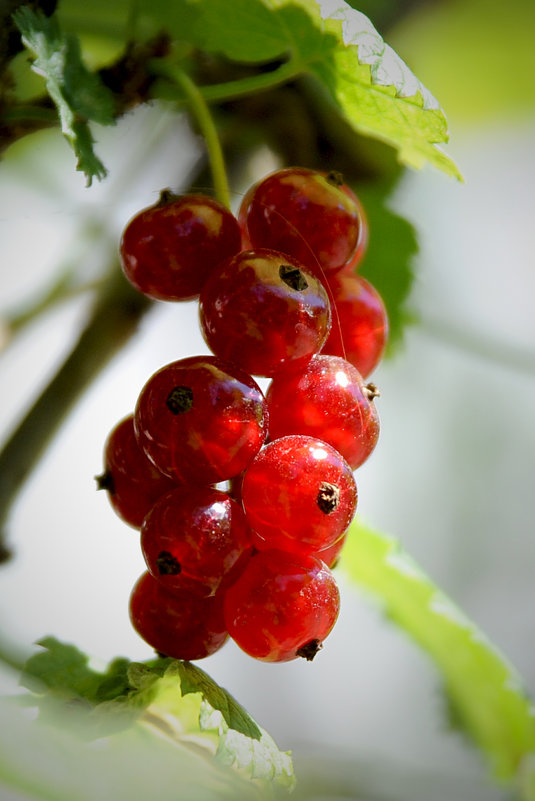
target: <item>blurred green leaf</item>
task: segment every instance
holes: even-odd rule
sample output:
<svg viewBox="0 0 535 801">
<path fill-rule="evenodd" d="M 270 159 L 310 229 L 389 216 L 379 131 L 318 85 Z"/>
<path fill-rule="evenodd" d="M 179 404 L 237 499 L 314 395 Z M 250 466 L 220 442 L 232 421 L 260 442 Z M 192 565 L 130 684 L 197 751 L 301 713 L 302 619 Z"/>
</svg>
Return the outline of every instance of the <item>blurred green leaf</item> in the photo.
<svg viewBox="0 0 535 801">
<path fill-rule="evenodd" d="M 103 125 L 114 124 L 114 103 L 112 94 L 101 82 L 97 74 L 90 72 L 83 63 L 78 40 L 73 34 L 63 35 L 55 16 L 48 18 L 44 14 L 22 7 L 12 16 L 21 34 L 24 44 L 34 57 L 33 70 L 44 77 L 48 93 L 56 105 L 63 133 L 71 145 L 78 159 L 77 169 L 85 173 L 88 185 L 92 182 L 93 177 L 102 178 L 107 174 L 105 168 L 93 151 L 93 140 L 87 121 L 93 121 Z"/>
<path fill-rule="evenodd" d="M 437 92 L 453 119 L 471 124 L 503 120 L 512 123 L 511 116 L 530 115 L 535 108 L 535 48 L 533 44 L 535 28 L 535 3 L 524 0 L 509 0 L 506 5 L 499 0 L 448 0 L 448 3 L 434 3 L 427 7 L 415 7 L 391 32 L 392 41 L 410 55 L 412 68 L 425 75 L 428 83 Z"/>
<path fill-rule="evenodd" d="M 533 706 L 526 694 L 516 670 L 449 598 L 443 594 L 400 547 L 397 541 L 374 531 L 357 521 L 352 525 L 340 562 L 341 567 L 349 578 L 372 593 L 382 604 L 387 615 L 400 626 L 431 656 L 440 672 L 450 702 L 463 729 L 488 756 L 498 778 L 514 780 L 524 799 L 534 799 L 532 793 L 535 788 L 535 719 Z"/>
<path fill-rule="evenodd" d="M 415 231 L 411 224 L 388 208 L 388 197 L 392 190 L 390 183 L 369 183 L 355 188 L 365 208 L 370 230 L 369 244 L 363 261 L 359 268 L 358 272 L 370 281 L 379 292 L 386 306 L 389 322 L 388 354 L 392 354 L 401 343 L 405 326 L 415 320 L 407 304 L 414 278 L 413 259 L 418 250 L 418 245 Z"/>
<path fill-rule="evenodd" d="M 213 759 L 210 752 L 199 747 L 193 748 L 185 736 L 182 741 L 169 737 L 161 730 L 156 737 L 147 726 L 135 725 L 112 736 L 104 736 L 94 743 L 89 742 L 86 731 L 87 719 L 78 717 L 59 703 L 50 703 L 46 719 L 33 720 L 13 699 L 0 698 L 0 797 L 23 797 L 29 801 L 100 801 L 111 798 L 115 801 L 131 801 L 142 798 L 159 801 L 234 801 L 272 796 L 267 790 L 264 797 L 261 787 L 252 786 L 251 781 Z"/>
<path fill-rule="evenodd" d="M 179 742 L 191 738 L 224 764 L 232 767 L 248 777 L 290 788 L 294 782 L 292 763 L 289 753 L 280 752 L 273 740 L 250 716 L 240 704 L 205 672 L 192 663 L 166 658 L 139 663 L 120 658 L 114 659 L 103 673 L 89 667 L 89 658 L 73 645 L 62 643 L 51 636 L 39 642 L 43 649 L 27 661 L 21 682 L 35 693 L 35 702 L 40 708 L 46 720 L 55 709 L 54 698 L 67 701 L 67 707 L 81 713 L 85 736 L 102 738 L 141 725 Z"/>
</svg>

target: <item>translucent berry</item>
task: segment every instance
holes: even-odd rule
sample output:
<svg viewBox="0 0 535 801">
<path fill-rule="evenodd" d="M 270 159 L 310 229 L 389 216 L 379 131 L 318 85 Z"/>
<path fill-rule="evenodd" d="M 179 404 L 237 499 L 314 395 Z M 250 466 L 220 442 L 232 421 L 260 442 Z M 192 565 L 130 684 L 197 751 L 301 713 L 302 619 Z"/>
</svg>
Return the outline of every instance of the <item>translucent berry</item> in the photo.
<svg viewBox="0 0 535 801">
<path fill-rule="evenodd" d="M 183 487 L 175 490 L 161 497 L 144 520 L 141 532 L 141 548 L 149 571 L 169 592 L 185 592 L 202 597 L 213 595 L 219 587 L 223 577 L 233 568 L 244 553 L 252 547 L 247 523 L 241 506 L 228 495 L 210 487 Z"/>
<path fill-rule="evenodd" d="M 203 288 L 200 298 L 200 319 L 204 337 L 211 350 L 219 357 L 236 364 L 252 375 L 271 376 L 290 364 L 303 365 L 323 346 L 330 328 L 330 306 L 327 294 L 319 279 L 293 259 L 274 250 L 262 249 L 257 251 L 244 251 L 227 261 L 214 272 Z"/>
<path fill-rule="evenodd" d="M 275 377 L 270 384 L 266 395 L 269 413 L 269 435 L 272 440 L 290 434 L 300 434 L 316 437 L 328 443 L 342 455 L 353 470 L 362 464 L 374 449 L 379 435 L 379 419 L 374 401 L 378 391 L 373 383 L 365 384 L 360 374 L 352 364 L 336 356 L 320 355 L 314 357 L 301 372 L 292 371 Z"/>
<path fill-rule="evenodd" d="M 134 431 L 133 414 L 118 423 L 110 433 L 104 446 L 104 472 L 96 478 L 99 489 L 106 489 L 113 509 L 122 520 L 133 527 L 139 528 L 145 516 L 160 497 L 177 486 L 177 482 L 162 474 L 148 458 L 138 445 Z"/>
<path fill-rule="evenodd" d="M 294 435 L 271 441 L 255 458 L 245 473 L 241 490 L 242 501 L 249 524 L 259 537 L 254 542 L 256 548 L 264 550 L 274 548 L 300 554 L 314 553 L 330 546 L 342 536 L 354 516 L 357 503 L 357 489 L 352 471 L 342 456 L 326 443 L 313 437 Z"/>
<path fill-rule="evenodd" d="M 309 660 L 313 658 L 332 629 L 338 616 L 340 602 L 338 589 L 333 575 L 323 562 L 311 556 L 296 557 L 290 554 L 278 551 L 266 551 L 254 555 L 238 579 L 226 592 L 224 603 L 225 620 L 230 635 L 246 653 L 257 659 L 269 662 L 282 662 L 292 660 L 300 656 Z"/>
<path fill-rule="evenodd" d="M 154 299 L 178 301 L 197 297 L 210 272 L 222 261 L 241 249 L 241 232 L 237 220 L 227 209 L 214 199 L 196 194 L 176 197 L 166 190 L 157 204 L 141 211 L 126 225 L 120 244 L 120 255 L 124 272 L 129 281 L 141 292 Z"/>
<path fill-rule="evenodd" d="M 330 333 L 321 353 L 342 357 L 355 366 L 363 377 L 367 377 L 377 365 L 383 355 L 388 335 L 388 321 L 385 306 L 378 292 L 366 279 L 344 270 L 328 276 L 327 281 L 331 303 L 333 308 L 333 321 Z"/>
<path fill-rule="evenodd" d="M 239 220 L 242 227 L 245 247 L 260 248 L 270 247 L 292 256 L 320 276 L 331 270 L 337 270 L 351 262 L 364 247 L 365 225 L 362 218 L 361 207 L 351 190 L 345 186 L 339 173 L 324 173 L 300 167 L 291 167 L 276 171 L 252 186 L 243 199 L 239 212 Z"/>
<path fill-rule="evenodd" d="M 148 571 L 138 579 L 131 593 L 129 607 L 131 622 L 138 635 L 161 655 L 183 660 L 196 660 L 208 656 L 221 648 L 228 638 L 223 611 L 223 599 L 222 595 L 199 599 L 185 595 L 179 596 L 170 593 Z"/>
<path fill-rule="evenodd" d="M 267 431 L 267 416 L 265 400 L 259 387 L 251 377 L 238 368 L 211 356 L 196 356 L 173 362 L 163 367 L 148 380 L 139 396 L 134 417 L 136 436 L 140 445 L 146 454 L 163 473 L 188 483 L 212 484 L 229 479 L 244 470 L 263 444 Z"/>
</svg>

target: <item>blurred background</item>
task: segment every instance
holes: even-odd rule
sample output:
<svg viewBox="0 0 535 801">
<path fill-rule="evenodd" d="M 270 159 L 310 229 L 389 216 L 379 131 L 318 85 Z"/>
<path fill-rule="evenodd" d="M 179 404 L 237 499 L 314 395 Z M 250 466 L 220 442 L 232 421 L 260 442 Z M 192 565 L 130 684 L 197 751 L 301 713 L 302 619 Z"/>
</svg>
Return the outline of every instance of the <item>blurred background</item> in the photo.
<svg viewBox="0 0 535 801">
<path fill-rule="evenodd" d="M 357 474 L 360 515 L 369 525 L 395 537 L 441 588 L 461 607 L 520 671 L 529 690 L 535 691 L 534 543 L 533 496 L 535 473 L 535 238 L 533 188 L 535 184 L 535 6 L 522 0 L 510 0 L 506 10 L 494 0 L 451 1 L 422 4 L 357 4 L 447 110 L 452 136 L 448 150 L 466 177 L 463 185 L 430 169 L 405 174 L 388 202 L 391 209 L 414 224 L 420 247 L 412 263 L 417 277 L 410 305 L 419 321 L 406 330 L 403 346 L 374 372 L 382 430 L 377 450 Z M 450 729 L 438 677 L 431 662 L 401 631 L 385 620 L 376 604 L 342 578 L 342 617 L 313 664 L 268 665 L 252 661 L 231 643 L 201 665 L 271 733 L 280 748 L 293 750 L 297 767 L 317 772 L 317 754 L 321 752 L 323 780 L 335 798 L 358 790 L 377 800 L 506 799 L 506 795 L 490 782 L 480 756 Z M 5 638 L 24 650 L 48 633 L 75 644 L 102 664 L 117 655 L 146 660 L 152 653 L 129 626 L 127 607 L 131 587 L 144 568 L 137 534 L 115 518 L 104 494 L 95 492 L 94 476 L 101 471 L 103 441 L 118 419 L 131 412 L 143 383 L 161 364 L 207 350 L 198 329 L 196 304 L 157 304 L 143 321 L 139 332 L 82 397 L 20 495 L 8 525 L 14 558 L 0 569 L 0 628 Z M 7 314 L 42 292 L 57 272 L 77 263 L 89 282 L 115 255 L 122 227 L 135 212 L 155 201 L 161 187 L 186 185 L 201 149 L 184 118 L 155 106 L 127 115 L 115 130 L 97 129 L 98 151 L 111 172 L 107 180 L 89 189 L 74 171 L 70 149 L 54 132 L 27 137 L 9 150 L 0 166 L 0 310 Z M 4 439 L 68 352 L 87 313 L 88 299 L 82 294 L 28 325 L 0 354 L 0 436 Z M 266 149 L 248 166 L 250 182 L 278 165 Z M 12 693 L 17 687 L 12 675 L 4 671 L 1 686 Z M 234 188 L 238 207 L 245 186 Z"/>
</svg>

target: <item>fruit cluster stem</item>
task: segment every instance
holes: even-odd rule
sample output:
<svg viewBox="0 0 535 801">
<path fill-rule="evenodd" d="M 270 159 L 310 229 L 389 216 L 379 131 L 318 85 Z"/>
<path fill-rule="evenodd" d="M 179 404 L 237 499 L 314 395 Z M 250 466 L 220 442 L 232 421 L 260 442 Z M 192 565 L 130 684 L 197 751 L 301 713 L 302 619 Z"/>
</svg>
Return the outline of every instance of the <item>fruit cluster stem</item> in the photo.
<svg viewBox="0 0 535 801">
<path fill-rule="evenodd" d="M 0 453 L 0 562 L 6 560 L 10 554 L 5 544 L 5 523 L 18 493 L 74 403 L 109 360 L 116 354 L 135 331 L 142 316 L 149 307 L 149 301 L 129 286 L 117 265 L 113 264 L 109 277 L 101 287 L 87 324 L 73 349 L 54 377 L 13 432 Z"/>
</svg>

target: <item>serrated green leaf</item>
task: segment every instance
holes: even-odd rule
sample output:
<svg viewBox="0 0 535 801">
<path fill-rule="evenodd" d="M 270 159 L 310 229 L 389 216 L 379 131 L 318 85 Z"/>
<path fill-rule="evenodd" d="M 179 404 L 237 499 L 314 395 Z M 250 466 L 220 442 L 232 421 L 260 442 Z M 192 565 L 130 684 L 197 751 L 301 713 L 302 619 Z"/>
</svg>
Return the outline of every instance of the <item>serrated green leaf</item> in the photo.
<svg viewBox="0 0 535 801">
<path fill-rule="evenodd" d="M 181 680 L 182 693 L 200 692 L 205 700 L 216 710 L 220 711 L 228 727 L 249 738 L 260 740 L 262 734 L 257 724 L 244 709 L 227 691 L 222 688 L 206 673 L 201 669 L 189 662 L 176 661 L 175 665 Z"/>
<path fill-rule="evenodd" d="M 288 59 L 295 65 L 295 74 L 313 75 L 325 87 L 338 110 L 358 132 L 382 140 L 397 149 L 400 163 L 418 168 L 427 162 L 457 178 L 461 177 L 456 165 L 439 147 L 448 141 L 447 120 L 438 102 L 394 51 L 385 43 L 368 18 L 341 0 L 233 0 L 231 15 L 226 0 L 180 0 L 167 20 L 176 35 L 207 51 L 220 53 L 233 60 L 258 63 L 278 58 Z M 155 15 L 163 15 L 162 0 L 155 0 Z"/>
<path fill-rule="evenodd" d="M 44 649 L 27 660 L 21 682 L 25 686 L 39 693 L 47 689 L 53 693 L 66 697 L 77 697 L 92 702 L 96 701 L 98 688 L 102 677 L 89 667 L 89 658 L 73 645 L 63 643 L 52 637 L 47 637 L 36 643 Z"/>
<path fill-rule="evenodd" d="M 98 76 L 87 69 L 82 60 L 78 40 L 71 34 L 63 36 L 55 16 L 49 17 L 23 6 L 12 16 L 21 34 L 23 43 L 34 57 L 33 70 L 44 77 L 47 90 L 58 111 L 62 132 L 71 145 L 78 159 L 77 169 L 85 173 L 88 186 L 94 177 L 101 179 L 106 176 L 106 169 L 93 150 L 93 138 L 87 122 L 93 121 L 103 125 L 114 124 L 114 103 L 112 94 L 101 82 Z"/>
<path fill-rule="evenodd" d="M 295 785 L 295 779 L 290 752 L 280 751 L 271 737 L 263 730 L 258 729 L 260 737 L 252 738 L 234 729 L 229 727 L 222 713 L 205 702 L 201 711 L 200 720 L 201 729 L 208 731 L 213 729 L 217 730 L 219 737 L 218 747 L 215 756 L 218 761 L 236 769 L 241 773 L 249 778 L 269 782 L 287 789 L 292 789 Z"/>
<path fill-rule="evenodd" d="M 431 656 L 439 670 L 458 721 L 462 721 L 465 731 L 488 756 L 498 777 L 516 780 L 517 786 L 535 788 L 535 711 L 516 670 L 447 596 L 443 594 L 393 539 L 384 536 L 356 521 L 351 528 L 340 564 L 348 577 L 375 595 L 383 605 L 387 615 L 405 630 Z M 523 798 L 534 798 L 524 792 Z"/>
</svg>

